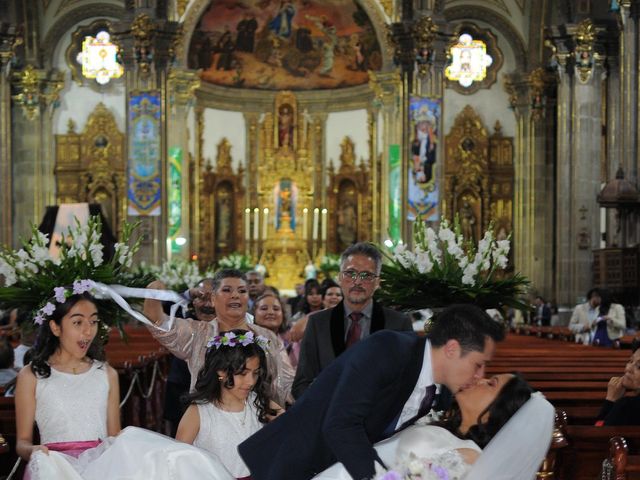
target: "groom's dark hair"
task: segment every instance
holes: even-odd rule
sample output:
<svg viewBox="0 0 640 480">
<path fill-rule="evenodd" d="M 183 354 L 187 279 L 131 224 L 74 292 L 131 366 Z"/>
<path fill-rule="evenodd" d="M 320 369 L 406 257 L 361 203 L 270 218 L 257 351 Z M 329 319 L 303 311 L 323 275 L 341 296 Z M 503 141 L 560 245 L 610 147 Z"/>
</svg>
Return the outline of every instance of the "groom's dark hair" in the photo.
<svg viewBox="0 0 640 480">
<path fill-rule="evenodd" d="M 427 329 L 427 335 L 433 347 L 440 347 L 450 340 L 457 340 L 464 353 L 472 351 L 484 351 L 486 336 L 497 342 L 504 340 L 505 334 L 505 326 L 492 318 L 482 309 L 472 304 L 454 304 L 433 317 Z"/>
</svg>

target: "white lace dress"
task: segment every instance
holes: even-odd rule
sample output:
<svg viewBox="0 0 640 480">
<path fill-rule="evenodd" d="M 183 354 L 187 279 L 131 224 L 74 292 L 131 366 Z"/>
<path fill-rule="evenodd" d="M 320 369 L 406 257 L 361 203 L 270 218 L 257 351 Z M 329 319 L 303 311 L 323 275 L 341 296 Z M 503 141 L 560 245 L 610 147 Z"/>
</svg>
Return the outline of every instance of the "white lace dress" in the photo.
<svg viewBox="0 0 640 480">
<path fill-rule="evenodd" d="M 36 403 L 35 420 L 39 431 L 41 444 L 98 440 L 107 438 L 107 406 L 109 390 L 109 384 L 106 367 L 104 362 L 94 361 L 88 371 L 77 375 L 61 372 L 51 368 L 51 375 L 47 378 L 38 379 L 36 385 Z"/>
<path fill-rule="evenodd" d="M 197 405 L 200 418 L 200 429 L 193 445 L 209 451 L 218 457 L 233 476 L 237 478 L 242 478 L 250 475 L 250 471 L 238 453 L 237 446 L 264 426 L 259 422 L 257 410 L 254 404 L 256 396 L 252 391 L 242 412 L 230 412 L 221 410 L 211 403 Z"/>
<path fill-rule="evenodd" d="M 45 379 L 38 379 L 36 387 L 36 411 L 35 416 L 43 444 L 97 440 L 105 440 L 99 446 L 85 450 L 77 458 L 58 451 L 50 451 L 48 455 L 38 451 L 31 456 L 26 476 L 32 480 L 185 480 L 233 480 L 233 477 L 213 454 L 201 449 L 150 431 L 134 427 L 126 428 L 116 437 L 107 437 L 107 406 L 109 387 L 106 369 L 103 363 L 95 361 L 87 372 L 77 375 L 63 373 L 52 369 L 51 376 Z"/>
<path fill-rule="evenodd" d="M 411 455 L 438 465 L 446 470 L 450 480 L 463 479 L 470 467 L 457 452 L 458 449 L 471 449 L 480 453 L 481 449 L 472 441 L 460 439 L 445 429 L 430 425 L 414 425 L 375 445 L 378 454 L 387 467 L 392 468 L 398 464 L 407 464 Z M 347 473 L 342 464 L 338 463 L 313 478 L 317 480 L 351 480 L 351 476 Z"/>
</svg>

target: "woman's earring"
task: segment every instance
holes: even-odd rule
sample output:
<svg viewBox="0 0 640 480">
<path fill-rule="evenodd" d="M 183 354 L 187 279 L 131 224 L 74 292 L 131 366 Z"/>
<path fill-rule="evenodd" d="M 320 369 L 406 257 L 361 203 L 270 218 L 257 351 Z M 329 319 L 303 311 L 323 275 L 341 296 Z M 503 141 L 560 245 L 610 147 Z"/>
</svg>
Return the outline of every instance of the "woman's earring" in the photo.
<svg viewBox="0 0 640 480">
<path fill-rule="evenodd" d="M 221 381 L 225 380 L 224 379 L 224 377 L 220 376 L 218 376 L 218 380 Z"/>
</svg>

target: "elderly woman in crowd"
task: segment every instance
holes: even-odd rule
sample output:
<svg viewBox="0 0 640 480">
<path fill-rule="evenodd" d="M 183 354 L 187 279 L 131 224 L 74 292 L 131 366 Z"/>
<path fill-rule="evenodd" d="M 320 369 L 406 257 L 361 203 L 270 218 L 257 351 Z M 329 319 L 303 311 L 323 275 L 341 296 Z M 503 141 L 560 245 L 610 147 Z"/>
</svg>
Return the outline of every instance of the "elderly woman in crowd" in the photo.
<svg viewBox="0 0 640 480">
<path fill-rule="evenodd" d="M 268 368 L 272 383 L 270 387 L 272 396 L 277 403 L 283 406 L 292 400 L 290 391 L 295 372 L 291 365 L 282 341 L 269 330 L 258 325 L 247 323 L 247 313 L 249 297 L 246 278 L 242 272 L 232 269 L 225 269 L 217 271 L 213 278 L 213 289 L 211 295 L 215 316 L 211 321 L 198 321 L 191 319 L 175 318 L 172 323 L 163 311 L 161 301 L 147 298 L 144 303 L 144 313 L 156 326 L 148 328 L 154 337 L 173 354 L 187 362 L 191 376 L 191 390 L 193 390 L 198 373 L 203 365 L 208 342 L 221 331 L 237 329 L 249 330 L 268 339 L 269 345 L 266 351 Z M 155 289 L 163 289 L 167 288 L 159 281 L 154 281 L 146 288 Z"/>
</svg>

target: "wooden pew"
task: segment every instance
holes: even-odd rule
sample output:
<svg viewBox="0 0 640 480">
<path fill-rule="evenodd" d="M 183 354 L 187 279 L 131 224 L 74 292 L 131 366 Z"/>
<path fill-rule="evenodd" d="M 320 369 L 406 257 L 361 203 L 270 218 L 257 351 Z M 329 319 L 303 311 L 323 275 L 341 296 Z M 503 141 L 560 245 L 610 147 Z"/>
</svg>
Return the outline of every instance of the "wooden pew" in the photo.
<svg viewBox="0 0 640 480">
<path fill-rule="evenodd" d="M 609 457 L 603 465 L 602 480 L 635 480 L 640 479 L 640 455 L 629 455 L 627 443 L 624 437 L 617 436 L 610 439 L 609 444 L 610 448 L 609 453 Z"/>
</svg>

